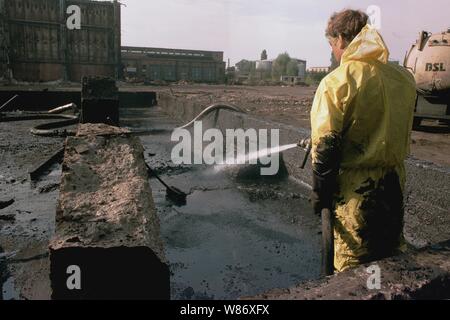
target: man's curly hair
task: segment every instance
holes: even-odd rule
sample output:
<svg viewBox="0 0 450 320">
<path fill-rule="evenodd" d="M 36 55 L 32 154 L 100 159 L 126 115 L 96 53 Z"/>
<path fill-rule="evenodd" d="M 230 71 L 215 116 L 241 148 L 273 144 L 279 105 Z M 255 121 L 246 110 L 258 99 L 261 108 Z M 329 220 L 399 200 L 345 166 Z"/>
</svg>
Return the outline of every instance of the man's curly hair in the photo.
<svg viewBox="0 0 450 320">
<path fill-rule="evenodd" d="M 363 28 L 368 22 L 369 18 L 367 14 L 361 11 L 357 10 L 345 10 L 340 12 L 334 13 L 329 20 L 328 25 L 326 32 L 326 37 L 337 38 L 340 36 L 349 43 L 360 33 Z"/>
</svg>

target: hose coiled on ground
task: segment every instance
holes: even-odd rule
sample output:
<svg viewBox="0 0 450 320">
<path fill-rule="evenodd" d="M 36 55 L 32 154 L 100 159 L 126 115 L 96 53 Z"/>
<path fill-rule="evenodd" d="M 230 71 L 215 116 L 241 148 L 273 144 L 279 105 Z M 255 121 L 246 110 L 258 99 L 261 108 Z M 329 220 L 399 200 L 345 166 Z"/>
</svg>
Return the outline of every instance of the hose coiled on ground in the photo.
<svg viewBox="0 0 450 320">
<path fill-rule="evenodd" d="M 44 123 L 30 129 L 30 131 L 33 135 L 49 137 L 66 137 L 75 135 L 75 131 L 65 129 L 59 130 L 59 128 L 63 128 L 72 125 L 78 124 L 80 118 L 78 114 L 72 115 L 58 114 L 71 109 L 76 110 L 76 104 L 69 104 L 64 106 L 53 109 L 47 112 L 30 112 L 22 113 L 19 115 L 6 115 L 0 114 L 0 122 L 28 121 L 35 120 L 65 119 L 63 121 Z"/>
</svg>

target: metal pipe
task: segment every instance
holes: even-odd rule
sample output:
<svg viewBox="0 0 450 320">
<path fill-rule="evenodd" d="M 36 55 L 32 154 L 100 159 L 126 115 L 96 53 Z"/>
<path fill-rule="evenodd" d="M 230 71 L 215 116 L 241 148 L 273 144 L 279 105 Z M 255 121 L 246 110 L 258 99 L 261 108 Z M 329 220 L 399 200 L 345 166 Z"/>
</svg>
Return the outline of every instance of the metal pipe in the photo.
<svg viewBox="0 0 450 320">
<path fill-rule="evenodd" d="M 14 96 L 5 103 L 0 107 L 0 111 L 6 107 L 7 105 L 18 97 L 18 95 L 16 95 Z"/>
<path fill-rule="evenodd" d="M 68 110 L 75 109 L 77 108 L 76 104 L 72 103 L 71 103 L 53 109 L 48 111 L 49 114 L 57 114 Z"/>
</svg>

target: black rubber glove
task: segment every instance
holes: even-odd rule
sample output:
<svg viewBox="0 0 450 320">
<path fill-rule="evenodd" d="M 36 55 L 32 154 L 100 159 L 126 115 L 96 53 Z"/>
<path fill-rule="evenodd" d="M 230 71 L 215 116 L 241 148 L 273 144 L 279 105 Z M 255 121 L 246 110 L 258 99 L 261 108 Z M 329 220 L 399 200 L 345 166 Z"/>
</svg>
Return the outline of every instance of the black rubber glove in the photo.
<svg viewBox="0 0 450 320">
<path fill-rule="evenodd" d="M 332 210 L 333 210 L 334 206 L 333 201 L 334 195 L 337 189 L 337 185 L 336 181 L 337 177 L 337 171 L 333 170 L 323 174 L 320 174 L 314 170 L 313 173 L 313 191 L 312 195 L 311 200 L 313 207 L 314 213 L 320 217 L 322 210 L 326 208 Z"/>
<path fill-rule="evenodd" d="M 334 210 L 334 204 L 333 202 L 334 196 L 337 191 L 337 177 L 340 169 L 341 149 L 341 137 L 337 134 L 332 134 L 320 140 L 320 141 L 315 150 L 315 161 L 313 164 L 313 191 L 311 199 L 313 209 L 315 214 L 320 216 L 323 208 Z"/>
</svg>

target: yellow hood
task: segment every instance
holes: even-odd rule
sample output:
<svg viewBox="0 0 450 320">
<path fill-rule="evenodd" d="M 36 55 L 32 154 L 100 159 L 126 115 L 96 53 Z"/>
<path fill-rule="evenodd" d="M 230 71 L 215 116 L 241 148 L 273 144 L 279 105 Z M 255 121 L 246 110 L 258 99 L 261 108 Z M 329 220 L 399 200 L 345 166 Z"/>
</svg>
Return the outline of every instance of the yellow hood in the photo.
<svg viewBox="0 0 450 320">
<path fill-rule="evenodd" d="M 362 30 L 350 44 L 345 51 L 342 57 L 341 64 L 354 60 L 377 60 L 385 64 L 388 62 L 389 56 L 389 51 L 384 41 L 381 36 L 377 31 L 377 30 L 369 25 L 366 25 Z"/>
</svg>

